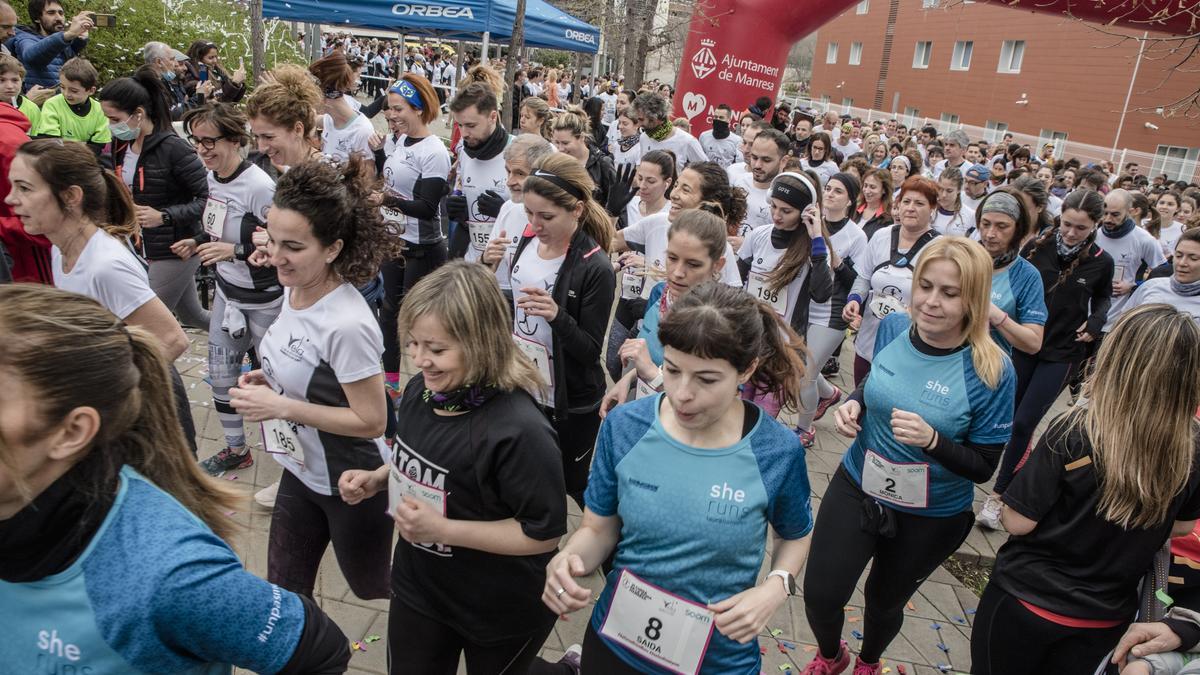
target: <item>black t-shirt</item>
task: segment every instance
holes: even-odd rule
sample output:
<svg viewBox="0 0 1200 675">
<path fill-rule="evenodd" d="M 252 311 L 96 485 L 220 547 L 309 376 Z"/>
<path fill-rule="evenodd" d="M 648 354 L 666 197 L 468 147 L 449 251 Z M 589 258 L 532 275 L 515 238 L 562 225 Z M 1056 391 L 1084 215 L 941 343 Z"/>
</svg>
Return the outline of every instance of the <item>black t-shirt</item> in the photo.
<svg viewBox="0 0 1200 675">
<path fill-rule="evenodd" d="M 402 473 L 423 484 L 445 491 L 445 515 L 452 520 L 493 521 L 516 518 L 526 535 L 537 540 L 548 540 L 566 534 L 566 502 L 562 463 L 554 431 L 534 401 L 526 392 L 500 393 L 475 410 L 456 416 L 439 416 L 422 399 L 424 377 L 418 374 L 410 380 L 400 401 L 392 464 Z M 412 544 L 400 538 L 395 549 L 392 571 L 392 586 L 395 596 L 420 612 L 449 625 L 482 644 L 499 642 L 528 634 L 549 612 L 540 598 L 545 578 L 545 568 L 554 552 L 529 556 L 504 556 L 456 546 Z"/>
<path fill-rule="evenodd" d="M 1097 507 L 1100 497 L 1091 444 L 1079 428 L 1067 429 L 1062 421 L 1052 423 L 1002 497 L 1004 503 L 1018 513 L 1039 523 L 1034 531 L 1024 536 L 1012 536 L 1000 550 L 991 581 L 1007 592 L 1038 607 L 1072 618 L 1099 620 L 1124 620 L 1132 617 L 1138 605 L 1138 583 L 1150 566 L 1154 555 L 1168 539 L 1174 521 L 1200 518 L 1200 480 L 1197 470 L 1199 456 L 1194 456 L 1192 473 L 1182 493 L 1172 502 L 1166 522 L 1154 528 L 1126 530 L 1099 517 Z"/>
</svg>

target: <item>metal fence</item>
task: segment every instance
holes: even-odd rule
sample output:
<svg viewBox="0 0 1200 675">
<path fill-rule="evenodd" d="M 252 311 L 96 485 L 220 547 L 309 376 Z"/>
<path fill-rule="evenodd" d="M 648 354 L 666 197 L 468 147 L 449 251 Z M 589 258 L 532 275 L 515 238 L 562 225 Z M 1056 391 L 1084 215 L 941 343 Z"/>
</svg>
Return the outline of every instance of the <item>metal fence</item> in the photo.
<svg viewBox="0 0 1200 675">
<path fill-rule="evenodd" d="M 1004 127 L 993 129 L 919 116 L 914 116 L 838 104 L 797 96 L 792 103 L 793 110 L 803 106 L 823 112 L 831 111 L 859 118 L 868 124 L 874 121 L 895 119 L 910 129 L 931 125 L 939 129 L 939 134 L 955 129 L 963 129 L 970 138 L 996 143 L 1007 133 L 1013 134 L 1013 142 L 1030 145 L 1035 156 L 1040 155 L 1040 150 L 1046 142 L 1054 142 L 1056 159 L 1076 158 L 1084 165 L 1111 160 L 1119 173 L 1128 162 L 1137 162 L 1143 174 L 1151 176 L 1166 174 L 1172 179 L 1200 183 L 1200 158 L 1196 149 L 1190 149 L 1184 157 L 1167 156 L 1122 148 L 1104 147 L 1072 141 L 1068 138 L 1033 135 Z"/>
</svg>

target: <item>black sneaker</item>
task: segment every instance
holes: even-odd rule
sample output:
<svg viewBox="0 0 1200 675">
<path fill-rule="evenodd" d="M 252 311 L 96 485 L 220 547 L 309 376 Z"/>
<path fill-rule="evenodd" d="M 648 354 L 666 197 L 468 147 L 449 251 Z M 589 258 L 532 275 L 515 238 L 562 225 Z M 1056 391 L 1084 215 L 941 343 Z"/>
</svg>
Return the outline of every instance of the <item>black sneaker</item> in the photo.
<svg viewBox="0 0 1200 675">
<path fill-rule="evenodd" d="M 253 465 L 254 461 L 248 449 L 239 454 L 234 452 L 231 448 L 227 447 L 215 455 L 201 462 L 200 466 L 209 474 L 213 476 L 219 476 L 227 471 L 247 468 Z"/>
<path fill-rule="evenodd" d="M 821 373 L 823 376 L 830 377 L 835 376 L 839 371 L 840 365 L 839 360 L 835 357 L 830 357 L 821 369 Z"/>
</svg>

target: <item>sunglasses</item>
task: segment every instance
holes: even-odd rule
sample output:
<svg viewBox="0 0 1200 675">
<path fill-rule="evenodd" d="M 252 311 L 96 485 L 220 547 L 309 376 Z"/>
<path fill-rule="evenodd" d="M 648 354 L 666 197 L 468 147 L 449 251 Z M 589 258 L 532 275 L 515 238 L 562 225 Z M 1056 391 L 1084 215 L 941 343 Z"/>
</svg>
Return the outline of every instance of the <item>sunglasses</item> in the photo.
<svg viewBox="0 0 1200 675">
<path fill-rule="evenodd" d="M 226 138 L 225 136 L 221 136 L 212 138 L 204 137 L 198 137 L 190 134 L 187 139 L 195 146 L 201 146 L 208 150 L 214 149 L 217 142 Z"/>
</svg>

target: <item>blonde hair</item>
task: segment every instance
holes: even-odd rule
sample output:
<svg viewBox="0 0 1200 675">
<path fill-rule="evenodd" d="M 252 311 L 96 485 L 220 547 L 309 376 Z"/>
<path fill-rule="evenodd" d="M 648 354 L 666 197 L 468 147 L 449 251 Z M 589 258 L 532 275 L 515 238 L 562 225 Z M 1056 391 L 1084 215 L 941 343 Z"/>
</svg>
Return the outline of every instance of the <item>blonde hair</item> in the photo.
<svg viewBox="0 0 1200 675">
<path fill-rule="evenodd" d="M 283 64 L 271 71 L 272 78 L 254 88 L 246 103 L 246 114 L 248 118 L 262 117 L 279 126 L 291 128 L 299 121 L 306 136 L 312 133 L 316 125 L 316 112 L 323 104 L 323 95 L 314 78 L 306 69 L 294 64 Z"/>
<path fill-rule="evenodd" d="M 610 250 L 614 232 L 612 220 L 603 206 L 594 197 L 594 184 L 583 164 L 574 158 L 559 152 L 542 159 L 535 168 L 555 175 L 575 188 L 584 198 L 579 199 L 551 181 L 538 177 L 535 172 L 526 179 L 525 188 L 526 193 L 534 193 L 550 201 L 560 208 L 570 211 L 582 202 L 584 208 L 579 220 L 580 227 L 605 251 Z"/>
<path fill-rule="evenodd" d="M 224 482 L 205 475 L 193 457 L 175 409 L 168 364 L 155 337 L 142 328 L 127 326 L 92 298 L 37 284 L 0 285 L 0 367 L 27 386 L 38 409 L 21 439 L 0 438 L 0 466 L 13 467 L 10 443 L 28 442 L 53 432 L 53 427 L 76 408 L 87 407 L 97 412 L 101 423 L 81 463 L 88 462 L 88 471 L 76 472 L 74 488 L 99 496 L 111 490 L 123 465 L 136 470 L 183 505 L 227 542 L 238 528 L 227 512 L 244 509 L 243 498 Z M 29 490 L 18 480 L 18 489 Z"/>
<path fill-rule="evenodd" d="M 543 138 L 549 138 L 551 134 L 551 126 L 553 118 L 549 105 L 545 100 L 535 96 L 530 96 L 523 100 L 520 107 L 523 109 L 528 108 L 540 122 L 540 133 Z"/>
<path fill-rule="evenodd" d="M 551 133 L 558 131 L 567 131 L 577 138 L 581 138 L 590 135 L 590 121 L 584 111 L 578 106 L 570 106 L 567 110 L 554 116 L 551 121 L 550 126 Z"/>
<path fill-rule="evenodd" d="M 1147 304 L 1126 312 L 1101 344 L 1093 375 L 1086 385 L 1087 406 L 1076 407 L 1065 416 L 1066 429 L 1079 429 L 1091 443 L 1100 495 L 1096 510 L 1103 519 L 1123 528 L 1149 528 L 1164 524 L 1171 516 L 1170 505 L 1188 483 L 1195 451 L 1195 412 L 1200 405 L 1200 329 L 1190 316 L 1164 304 Z"/>
<path fill-rule="evenodd" d="M 469 69 L 464 80 L 460 86 L 465 86 L 471 83 L 477 82 L 486 85 L 495 95 L 498 101 L 503 98 L 505 87 L 502 75 L 488 65 L 478 64 Z"/>
<path fill-rule="evenodd" d="M 992 260 L 982 246 L 964 237 L 954 236 L 942 236 L 935 239 L 922 249 L 913 276 L 912 297 L 915 297 L 920 280 L 928 266 L 937 261 L 948 260 L 959 270 L 961 297 L 964 309 L 963 337 L 971 347 L 974 370 L 982 382 L 992 390 L 998 386 L 1008 358 L 991 337 L 988 318 L 991 302 Z"/>
<path fill-rule="evenodd" d="M 510 313 L 493 274 L 482 265 L 460 260 L 445 264 L 423 278 L 406 294 L 398 319 L 400 342 L 407 343 L 405 337 L 417 320 L 426 315 L 436 316 L 448 334 L 458 342 L 463 353 L 463 362 L 468 368 L 464 384 L 493 385 L 505 391 L 525 390 L 532 394 L 545 391 L 547 385 L 531 362 L 520 353 L 513 341 Z"/>
</svg>

